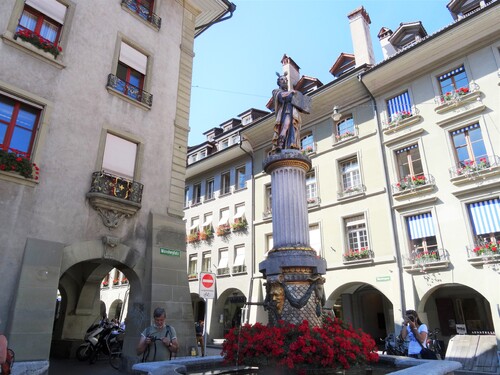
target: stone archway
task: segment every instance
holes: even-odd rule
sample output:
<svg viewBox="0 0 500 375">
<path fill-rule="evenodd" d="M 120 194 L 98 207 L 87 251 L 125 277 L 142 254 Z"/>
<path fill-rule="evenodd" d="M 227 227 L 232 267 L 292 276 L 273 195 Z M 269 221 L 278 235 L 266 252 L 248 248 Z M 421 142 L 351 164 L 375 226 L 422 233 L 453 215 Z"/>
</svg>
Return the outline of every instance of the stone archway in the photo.
<svg viewBox="0 0 500 375">
<path fill-rule="evenodd" d="M 235 288 L 230 288 L 222 293 L 217 299 L 215 304 L 213 306 L 211 314 L 210 337 L 216 339 L 222 339 L 227 332 L 232 328 L 241 325 L 242 309 L 246 302 L 247 298 L 243 292 Z"/>
<path fill-rule="evenodd" d="M 60 340 L 65 340 L 72 344 L 66 347 L 66 355 L 72 355 L 76 349 L 77 341 L 82 340 L 88 327 L 100 314 L 100 304 L 99 293 L 101 280 L 111 267 L 117 267 L 126 275 L 131 285 L 130 302 L 133 319 L 129 319 L 129 327 L 135 332 L 140 332 L 138 327 L 144 323 L 141 280 L 144 272 L 142 262 L 137 251 L 120 243 L 111 245 L 103 241 L 91 241 L 76 243 L 69 246 L 47 241 L 35 240 L 28 240 L 23 261 L 17 297 L 14 308 L 10 342 L 16 349 L 16 360 L 48 360 L 53 336 Z M 59 289 L 61 296 L 58 321 L 54 324 L 57 292 Z M 29 337 L 30 346 L 25 345 Z M 130 344 L 131 355 L 133 350 Z M 138 339 L 134 337 L 134 342 Z"/>
</svg>

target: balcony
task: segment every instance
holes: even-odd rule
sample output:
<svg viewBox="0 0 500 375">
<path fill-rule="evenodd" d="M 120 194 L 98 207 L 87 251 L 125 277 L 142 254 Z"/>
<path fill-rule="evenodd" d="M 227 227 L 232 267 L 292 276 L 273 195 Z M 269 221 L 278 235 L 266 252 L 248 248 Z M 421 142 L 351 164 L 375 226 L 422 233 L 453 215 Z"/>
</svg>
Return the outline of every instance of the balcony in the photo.
<svg viewBox="0 0 500 375">
<path fill-rule="evenodd" d="M 473 102 L 481 96 L 481 91 L 479 91 L 479 86 L 473 82 L 471 82 L 468 87 L 464 87 L 457 89 L 454 91 L 445 93 L 444 95 L 436 96 L 434 100 L 437 105 L 434 109 L 436 113 L 441 114 L 451 111 L 464 106 Z"/>
<path fill-rule="evenodd" d="M 475 265 L 482 265 L 496 263 L 500 263 L 500 246 L 497 242 L 489 241 L 481 242 L 483 243 L 467 246 L 468 260 L 470 264 Z"/>
<path fill-rule="evenodd" d="M 116 176 L 100 171 L 92 173 L 92 178 L 90 191 L 86 195 L 92 207 L 98 212 L 102 219 L 105 226 L 112 229 L 116 228 L 124 218 L 132 217 L 141 207 L 143 185 L 137 182 L 126 179 L 122 177 Z"/>
<path fill-rule="evenodd" d="M 137 0 L 122 0 L 122 7 L 126 7 L 128 9 L 133 13 L 138 15 L 138 16 L 151 24 L 159 30 L 161 26 L 161 17 L 150 11 L 146 8 L 140 5 Z"/>
<path fill-rule="evenodd" d="M 404 111 L 391 115 L 390 120 L 382 121 L 383 129 L 383 133 L 387 135 L 401 130 L 422 121 L 422 116 L 419 115 L 419 110 L 414 106 L 412 106 L 411 111 Z"/>
<path fill-rule="evenodd" d="M 431 191 L 435 188 L 435 178 L 431 175 L 423 175 L 413 176 L 409 175 L 395 183 L 391 184 L 393 196 L 398 197 L 405 196 L 408 194 L 420 194 Z"/>
<path fill-rule="evenodd" d="M 361 184 L 354 186 L 352 186 L 345 188 L 341 191 L 337 192 L 337 198 L 340 199 L 344 199 L 363 194 L 366 190 L 365 186 Z"/>
<path fill-rule="evenodd" d="M 449 170 L 451 182 L 455 184 L 461 184 L 479 178 L 484 179 L 491 176 L 500 174 L 500 157 L 496 155 L 482 157 L 478 160 L 469 160 L 463 161 L 450 168 Z"/>
<path fill-rule="evenodd" d="M 246 265 L 241 265 L 237 266 L 233 266 L 232 270 L 232 274 L 234 275 L 239 274 L 246 273 Z"/>
<path fill-rule="evenodd" d="M 152 107 L 153 95 L 129 83 L 122 80 L 113 74 L 108 74 L 107 88 L 111 89 L 120 94 L 125 96 L 130 99 L 136 102 L 140 103 L 148 108 Z"/>
<path fill-rule="evenodd" d="M 430 270 L 440 270 L 447 269 L 450 263 L 449 258 L 448 252 L 444 249 L 438 249 L 436 245 L 435 247 L 430 246 L 427 250 L 420 251 L 420 247 L 411 253 L 409 257 L 403 256 L 403 269 L 409 273 L 414 272 L 426 272 Z"/>
<path fill-rule="evenodd" d="M 346 265 L 352 265 L 369 263 L 373 263 L 374 259 L 374 255 L 373 251 L 367 248 L 362 248 L 358 250 L 350 250 L 343 254 L 343 263 Z"/>
</svg>

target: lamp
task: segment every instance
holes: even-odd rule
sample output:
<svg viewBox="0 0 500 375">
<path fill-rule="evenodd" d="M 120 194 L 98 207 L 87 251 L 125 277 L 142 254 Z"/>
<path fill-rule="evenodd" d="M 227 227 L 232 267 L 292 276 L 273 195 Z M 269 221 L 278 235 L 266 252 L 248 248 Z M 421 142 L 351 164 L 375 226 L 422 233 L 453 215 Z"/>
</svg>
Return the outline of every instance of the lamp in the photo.
<svg viewBox="0 0 500 375">
<path fill-rule="evenodd" d="M 342 114 L 340 112 L 339 114 L 338 107 L 336 106 L 333 107 L 333 112 L 332 116 L 331 116 L 334 121 L 338 121 L 342 118 Z"/>
</svg>

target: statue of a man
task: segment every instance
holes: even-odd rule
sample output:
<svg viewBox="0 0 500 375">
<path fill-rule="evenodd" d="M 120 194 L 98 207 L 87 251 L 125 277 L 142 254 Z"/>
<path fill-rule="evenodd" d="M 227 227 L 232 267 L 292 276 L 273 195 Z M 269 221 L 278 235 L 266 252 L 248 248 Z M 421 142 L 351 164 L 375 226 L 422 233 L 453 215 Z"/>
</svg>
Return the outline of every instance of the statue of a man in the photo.
<svg viewBox="0 0 500 375">
<path fill-rule="evenodd" d="M 276 120 L 274 128 L 274 133 L 272 141 L 273 147 L 272 146 L 273 151 L 279 152 L 283 149 L 300 149 L 300 134 L 301 118 L 299 110 L 292 102 L 293 96 L 296 95 L 302 94 L 294 90 L 288 90 L 288 80 L 286 74 L 280 75 L 277 73 L 278 77 L 277 82 L 278 88 L 272 91 L 273 97 Z"/>
</svg>

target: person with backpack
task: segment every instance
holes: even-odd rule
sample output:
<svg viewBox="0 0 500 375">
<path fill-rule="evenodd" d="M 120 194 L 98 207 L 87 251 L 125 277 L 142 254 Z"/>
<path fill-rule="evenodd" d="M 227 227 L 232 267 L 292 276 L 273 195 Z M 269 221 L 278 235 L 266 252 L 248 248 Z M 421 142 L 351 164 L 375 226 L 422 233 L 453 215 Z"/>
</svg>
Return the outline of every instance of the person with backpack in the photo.
<svg viewBox="0 0 500 375">
<path fill-rule="evenodd" d="M 166 324 L 166 314 L 165 309 L 158 307 L 154 311 L 153 316 L 154 322 L 151 326 L 146 328 L 141 334 L 141 337 L 137 347 L 137 354 L 142 356 L 142 362 L 165 361 L 176 357 L 179 346 L 174 327 L 170 326 Z"/>
</svg>

